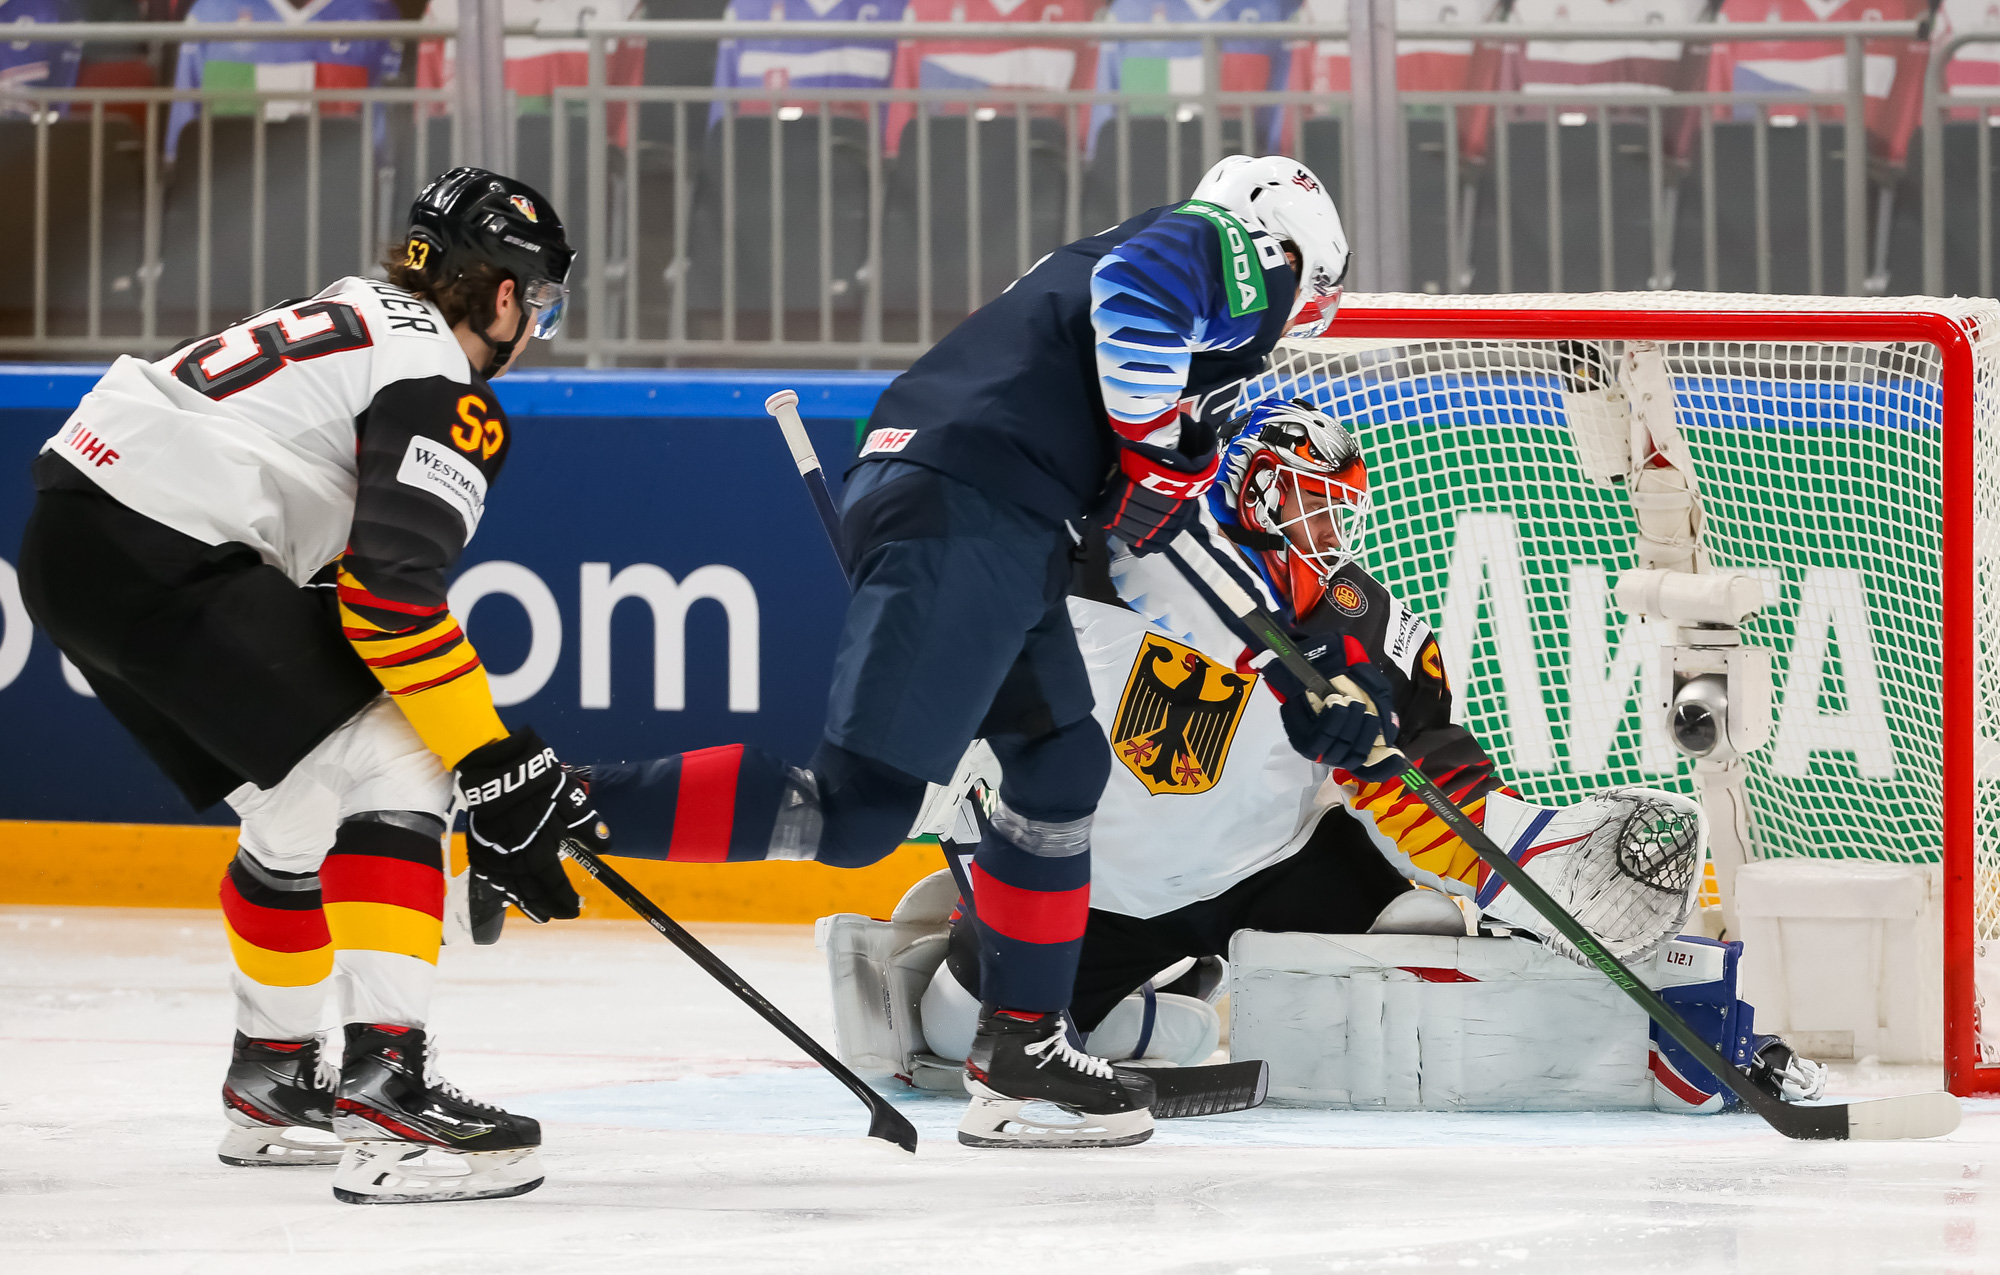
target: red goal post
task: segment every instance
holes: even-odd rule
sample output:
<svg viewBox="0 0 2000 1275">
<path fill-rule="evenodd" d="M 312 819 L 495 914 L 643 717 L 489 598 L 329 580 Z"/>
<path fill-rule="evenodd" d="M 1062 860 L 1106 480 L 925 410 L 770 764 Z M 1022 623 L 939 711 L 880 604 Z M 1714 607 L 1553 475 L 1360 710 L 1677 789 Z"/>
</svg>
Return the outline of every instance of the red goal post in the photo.
<svg viewBox="0 0 2000 1275">
<path fill-rule="evenodd" d="M 1583 607 L 1632 562 L 1633 517 L 1622 493 L 1587 483 L 1568 440 L 1560 393 L 1568 342 L 1588 342 L 1613 354 L 1636 342 L 1658 347 L 1671 378 L 1675 419 L 1695 455 L 1707 550 L 1718 569 L 1749 569 L 1767 580 L 1767 614 L 1745 625 L 1745 641 L 1775 645 L 1781 699 L 1773 741 L 1747 760 L 1754 854 L 1862 858 L 1931 865 L 1941 878 L 1943 1054 L 1949 1088 L 1960 1094 L 2000 1093 L 2000 599 L 2000 304 L 1983 299 L 1785 297 L 1675 292 L 1486 296 L 1350 296 L 1325 338 L 1285 344 L 1250 393 L 1310 396 L 1358 429 L 1378 490 L 1364 561 L 1444 630 L 1463 714 L 1531 797 L 1571 796 L 1610 784 L 1686 779 L 1687 763 L 1668 769 L 1635 681 L 1630 699 L 1570 683 L 1577 652 L 1606 646 Z M 1454 544 L 1459 522 L 1493 533 L 1480 558 Z M 1624 649 L 1603 657 L 1612 681 L 1638 665 Z M 1817 680 L 1784 705 L 1787 671 Z M 1857 628 L 1851 595 L 1866 605 L 1866 629 Z"/>
</svg>

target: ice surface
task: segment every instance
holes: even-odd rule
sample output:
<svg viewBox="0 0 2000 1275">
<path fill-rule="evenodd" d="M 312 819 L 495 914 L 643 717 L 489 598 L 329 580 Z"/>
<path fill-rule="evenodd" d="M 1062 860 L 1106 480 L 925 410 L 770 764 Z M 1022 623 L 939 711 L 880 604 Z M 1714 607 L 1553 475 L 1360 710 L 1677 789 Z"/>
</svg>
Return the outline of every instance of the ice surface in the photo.
<svg viewBox="0 0 2000 1275">
<path fill-rule="evenodd" d="M 953 1139 L 960 1102 L 910 1094 L 899 1099 L 924 1138 L 917 1158 L 865 1139 L 862 1107 L 652 932 L 634 923 L 513 924 L 500 946 L 446 951 L 437 1017 L 446 1073 L 465 1089 L 544 1120 L 549 1184 L 515 1201 L 357 1209 L 331 1200 L 327 1169 L 231 1170 L 213 1158 L 230 1029 L 226 948 L 215 913 L 0 908 L 0 1272 L 386 1273 L 391 1272 L 944 1272 L 948 1275 L 1297 1271 L 2000 1272 L 2000 1136 L 2000 1101 L 1975 1102 L 1951 1139 L 1905 1144 L 1790 1144 L 1749 1116 L 1364 1114 L 1278 1109 L 1168 1124 L 1144 1147 L 1092 1152 L 971 1151 Z M 803 927 L 703 926 L 702 937 L 811 1032 L 830 1032 L 823 969 Z M 1835 1085 L 1846 1096 L 1931 1086 L 1923 1069 L 1845 1068 Z"/>
</svg>

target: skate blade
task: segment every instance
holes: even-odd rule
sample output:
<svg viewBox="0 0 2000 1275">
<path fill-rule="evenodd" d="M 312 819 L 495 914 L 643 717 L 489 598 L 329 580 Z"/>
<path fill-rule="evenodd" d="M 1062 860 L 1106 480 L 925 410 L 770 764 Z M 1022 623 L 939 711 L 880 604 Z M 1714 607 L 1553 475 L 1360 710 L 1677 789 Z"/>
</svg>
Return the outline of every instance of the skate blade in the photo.
<svg viewBox="0 0 2000 1275">
<path fill-rule="evenodd" d="M 331 1166 L 341 1162 L 345 1145 L 331 1133 L 296 1127 L 245 1127 L 231 1124 L 216 1151 L 221 1163 L 237 1167 L 286 1167 Z"/>
<path fill-rule="evenodd" d="M 1155 1131 L 1152 1113 L 1146 1107 L 1122 1113 L 1087 1114 L 1045 1103 L 1002 1096 L 968 1077 L 964 1085 L 972 1100 L 959 1126 L 958 1139 L 963 1145 L 979 1147 L 1074 1149 L 1120 1147 L 1145 1142 Z M 1032 1104 L 1071 1117 L 1065 1122 L 1038 1119 L 1021 1113 Z"/>
<path fill-rule="evenodd" d="M 334 1178 L 333 1193 L 337 1200 L 352 1204 L 393 1204 L 509 1198 L 535 1190 L 545 1181 L 535 1147 L 485 1152 L 458 1152 L 411 1142 L 349 1141 Z"/>
</svg>

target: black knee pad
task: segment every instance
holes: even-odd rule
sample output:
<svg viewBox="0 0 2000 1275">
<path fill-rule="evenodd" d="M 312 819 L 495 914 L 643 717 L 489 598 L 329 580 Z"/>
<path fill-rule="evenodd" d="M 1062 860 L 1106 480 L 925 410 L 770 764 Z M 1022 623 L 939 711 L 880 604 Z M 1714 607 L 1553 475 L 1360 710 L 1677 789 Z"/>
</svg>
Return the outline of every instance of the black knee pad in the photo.
<svg viewBox="0 0 2000 1275">
<path fill-rule="evenodd" d="M 1012 810 L 1030 819 L 1061 823 L 1083 818 L 1093 814 L 1111 772 L 1112 756 L 1103 732 L 1093 717 L 1087 717 L 1032 739 L 1002 735 L 988 739 L 1003 768 L 1000 796 Z"/>
<path fill-rule="evenodd" d="M 868 867 L 886 857 L 904 841 L 921 807 L 926 789 L 925 781 L 823 740 L 809 764 L 818 784 L 824 826 L 816 861 L 840 868 Z"/>
</svg>

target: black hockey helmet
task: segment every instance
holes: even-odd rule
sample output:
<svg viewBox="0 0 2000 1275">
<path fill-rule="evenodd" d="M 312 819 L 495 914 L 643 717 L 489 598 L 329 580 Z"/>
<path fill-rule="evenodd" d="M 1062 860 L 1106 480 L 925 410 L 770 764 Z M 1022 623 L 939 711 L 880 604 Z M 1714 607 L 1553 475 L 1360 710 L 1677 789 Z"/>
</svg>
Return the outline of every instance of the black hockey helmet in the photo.
<svg viewBox="0 0 2000 1275">
<path fill-rule="evenodd" d="M 567 298 L 566 280 L 575 254 L 566 239 L 563 224 L 550 202 L 527 184 L 483 169 L 463 166 L 448 171 L 428 184 L 413 203 L 405 248 L 405 264 L 436 286 L 446 286 L 473 264 L 486 263 L 514 278 L 526 315 L 534 315 L 534 336 L 551 339 L 560 327 Z M 493 370 L 503 366 L 525 332 L 518 331 L 511 340 L 494 345 Z"/>
</svg>

